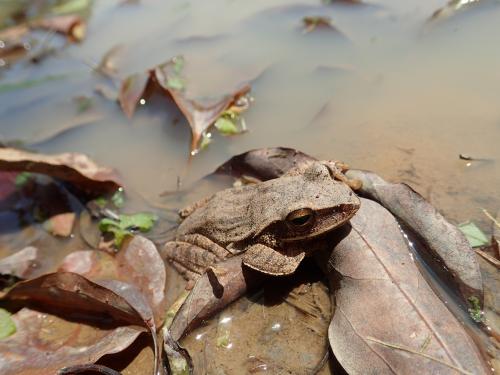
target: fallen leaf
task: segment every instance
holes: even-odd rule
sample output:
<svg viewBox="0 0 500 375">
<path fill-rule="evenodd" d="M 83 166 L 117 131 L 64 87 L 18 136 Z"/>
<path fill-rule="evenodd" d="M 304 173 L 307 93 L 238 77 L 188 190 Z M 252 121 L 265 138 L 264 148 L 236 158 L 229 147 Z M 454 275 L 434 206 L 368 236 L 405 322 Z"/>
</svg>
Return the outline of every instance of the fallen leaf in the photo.
<svg viewBox="0 0 500 375">
<path fill-rule="evenodd" d="M 145 95 L 146 90 L 151 84 L 159 89 L 167 96 L 172 99 L 186 118 L 191 128 L 192 139 L 190 148 L 192 156 L 199 152 L 203 136 L 208 130 L 221 116 L 225 111 L 237 108 L 246 109 L 249 101 L 244 99 L 250 90 L 250 85 L 243 85 L 232 93 L 217 99 L 206 102 L 202 102 L 187 98 L 185 92 L 185 81 L 182 75 L 184 61 L 182 57 L 178 56 L 165 63 L 155 66 L 146 73 L 140 73 L 129 76 L 122 83 L 119 98 L 119 102 L 125 114 L 131 119 L 139 102 Z"/>
<path fill-rule="evenodd" d="M 169 330 L 173 340 L 177 341 L 184 335 L 233 301 L 240 297 L 249 289 L 257 286 L 265 280 L 265 275 L 242 266 L 242 256 L 234 256 L 218 264 L 199 278 L 178 311 L 173 320 Z"/>
<path fill-rule="evenodd" d="M 375 202 L 364 199 L 358 212 L 351 220 L 351 228 L 344 231 L 326 259 L 321 262 L 328 270 L 335 296 L 336 306 L 329 330 L 329 340 L 335 356 L 346 371 L 353 374 L 374 373 L 414 373 L 416 368 L 421 373 L 460 374 L 485 374 L 489 373 L 474 343 L 467 334 L 462 325 L 434 293 L 418 270 L 396 221 L 390 213 Z"/>
<path fill-rule="evenodd" d="M 32 374 L 53 375 L 61 368 L 74 364 L 91 363 L 96 361 L 105 355 L 119 352 L 125 349 L 134 342 L 142 330 L 137 327 L 130 326 L 102 329 L 95 328 L 89 325 L 68 321 L 52 315 L 23 308 L 11 317 L 17 328 L 17 332 L 9 337 L 0 341 L 0 371 L 5 375 L 28 375 Z"/>
<path fill-rule="evenodd" d="M 118 69 L 116 65 L 117 56 L 123 49 L 123 45 L 115 45 L 109 50 L 104 54 L 101 60 L 95 69 L 95 71 L 107 77 L 111 78 L 115 78 L 117 73 Z"/>
<path fill-rule="evenodd" d="M 114 236 L 116 246 L 119 247 L 125 238 L 133 235 L 136 231 L 145 232 L 150 231 L 155 223 L 159 219 L 156 215 L 149 213 L 135 213 L 137 214 L 128 215 L 120 214 L 117 219 L 107 218 L 102 219 L 99 223 L 99 229 L 104 233 L 112 233 Z"/>
<path fill-rule="evenodd" d="M 65 237 L 69 237 L 72 233 L 72 231 L 76 217 L 76 215 L 73 211 L 68 213 L 64 213 L 56 215 L 45 221 L 43 224 L 44 229 L 50 233 L 55 236 Z"/>
<path fill-rule="evenodd" d="M 100 167 L 85 155 L 74 153 L 67 153 L 52 155 L 37 154 L 12 148 L 0 148 L 0 170 L 7 171 L 16 171 L 46 174 L 74 184 L 78 188 L 87 192 L 95 194 L 113 192 L 119 188 L 121 184 L 120 180 L 116 173 L 110 168 Z"/>
<path fill-rule="evenodd" d="M 77 42 L 81 42 L 85 38 L 86 32 L 86 24 L 84 20 L 78 15 L 72 14 L 67 15 L 63 15 L 45 18 L 43 19 L 34 21 L 30 23 L 30 28 L 37 29 L 43 29 L 53 31 L 67 36 L 70 41 Z"/>
<path fill-rule="evenodd" d="M 11 275 L 21 279 L 29 278 L 32 271 L 37 267 L 39 254 L 38 253 L 38 249 L 29 245 L 28 247 L 0 260 L 0 274 L 5 275 Z"/>
<path fill-rule="evenodd" d="M 465 237 L 459 229 L 450 223 L 429 203 L 421 196 L 407 185 L 403 184 L 390 184 L 374 173 L 356 170 L 350 170 L 345 174 L 350 178 L 354 178 L 361 181 L 363 186 L 360 191 L 362 195 L 379 202 L 411 229 L 428 253 L 420 253 L 435 272 L 447 282 L 451 281 L 458 287 L 465 302 L 473 295 L 482 300 L 482 279 L 478 264 L 473 251 Z"/>
<path fill-rule="evenodd" d="M 166 273 L 164 264 L 154 244 L 149 240 L 140 236 L 134 236 L 131 240 L 127 241 L 115 257 L 104 252 L 93 250 L 86 250 L 74 252 L 66 256 L 60 266 L 58 271 L 77 273 L 97 283 L 103 280 L 115 279 L 126 282 L 137 287 L 144 296 L 153 311 L 157 327 L 163 323 L 165 308 L 165 295 Z"/>
<path fill-rule="evenodd" d="M 78 274 L 70 272 L 59 272 L 45 275 L 35 279 L 18 283 L 4 296 L 3 300 L 18 302 L 27 302 L 46 312 L 59 316 L 85 318 L 96 320 L 101 324 L 130 325 L 145 328 L 149 331 L 155 350 L 155 374 L 159 371 L 161 358 L 160 358 L 156 336 L 156 326 L 151 308 L 145 297 L 138 288 L 133 285 L 117 280 L 102 280 L 97 284 Z M 10 356 L 10 361 L 6 361 L 5 367 L 9 368 L 16 360 Z M 84 357 L 86 363 L 94 362 Z M 0 361 L 0 370 L 3 365 Z M 79 362 L 83 362 L 80 357 Z"/>
<path fill-rule="evenodd" d="M 488 245 L 490 242 L 484 233 L 477 227 L 475 223 L 468 221 L 470 222 L 462 223 L 457 226 L 467 239 L 471 247 L 478 247 Z"/>
</svg>

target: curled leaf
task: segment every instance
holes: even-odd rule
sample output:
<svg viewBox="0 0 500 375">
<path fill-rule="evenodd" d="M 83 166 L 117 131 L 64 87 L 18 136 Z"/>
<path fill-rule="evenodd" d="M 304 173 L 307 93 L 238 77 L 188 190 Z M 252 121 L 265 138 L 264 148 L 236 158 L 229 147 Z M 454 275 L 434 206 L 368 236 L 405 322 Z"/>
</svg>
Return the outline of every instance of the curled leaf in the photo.
<svg viewBox="0 0 500 375">
<path fill-rule="evenodd" d="M 119 188 L 121 184 L 120 179 L 112 169 L 99 166 L 86 155 L 74 153 L 67 153 L 52 155 L 46 155 L 33 153 L 11 148 L 0 148 L 0 170 L 7 171 L 16 171 L 46 174 L 74 184 L 78 188 L 87 192 L 97 194 L 101 193 L 113 192 Z"/>
</svg>

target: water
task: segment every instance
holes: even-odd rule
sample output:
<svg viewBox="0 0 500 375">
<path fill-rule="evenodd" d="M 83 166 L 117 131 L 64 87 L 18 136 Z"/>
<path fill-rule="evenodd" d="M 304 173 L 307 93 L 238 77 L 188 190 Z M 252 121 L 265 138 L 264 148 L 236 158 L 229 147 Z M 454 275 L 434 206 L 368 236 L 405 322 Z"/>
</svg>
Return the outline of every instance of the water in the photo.
<svg viewBox="0 0 500 375">
<path fill-rule="evenodd" d="M 500 152 L 498 147 L 500 110 L 497 104 L 500 75 L 497 68 L 500 62 L 498 23 L 500 19 L 498 3 L 486 1 L 453 17 L 431 25 L 425 20 L 444 3 L 440 1 L 375 2 L 365 6 L 340 4 L 322 6 L 319 1 L 255 1 L 250 3 L 220 0 L 215 2 L 151 1 L 119 6 L 116 2 L 96 2 L 89 22 L 87 39 L 80 45 L 74 45 L 37 66 L 23 64 L 3 72 L 2 83 L 64 74 L 70 77 L 46 82 L 35 87 L 0 93 L 1 135 L 4 140 L 22 140 L 42 152 L 53 153 L 71 151 L 87 153 L 101 163 L 116 167 L 125 177 L 129 186 L 154 199 L 163 191 L 176 189 L 178 175 L 186 186 L 212 170 L 229 157 L 252 148 L 281 145 L 295 147 L 320 158 L 342 159 L 357 168 L 370 169 L 391 180 L 407 182 L 429 199 L 454 222 L 473 219 L 487 225 L 479 206 L 495 212 L 498 207 L 497 188 L 500 178 L 498 162 Z M 184 54 L 190 97 L 218 96 L 231 91 L 241 82 L 253 80 L 252 93 L 255 100 L 245 117 L 250 132 L 226 139 L 216 135 L 214 142 L 188 165 L 189 128 L 179 113 L 161 100 L 142 106 L 130 122 L 116 104 L 93 94 L 93 88 L 104 79 L 93 73 L 88 65 L 97 63 L 105 52 L 118 43 L 124 46 L 117 62 L 120 77 L 145 70 L 176 55 Z M 301 19 L 307 15 L 328 15 L 339 32 L 321 31 L 303 34 Z M 93 96 L 94 106 L 88 120 L 76 120 L 74 96 Z M 468 166 L 457 158 L 460 153 L 493 160 Z M 51 138 L 69 124 L 90 122 Z"/>
</svg>

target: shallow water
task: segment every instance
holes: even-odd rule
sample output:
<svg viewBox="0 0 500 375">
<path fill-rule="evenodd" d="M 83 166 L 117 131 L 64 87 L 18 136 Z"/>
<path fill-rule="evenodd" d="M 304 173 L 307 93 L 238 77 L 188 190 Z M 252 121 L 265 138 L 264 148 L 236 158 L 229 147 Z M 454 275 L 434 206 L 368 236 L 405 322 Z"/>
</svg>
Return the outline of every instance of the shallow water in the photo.
<svg viewBox="0 0 500 375">
<path fill-rule="evenodd" d="M 454 222 L 472 219 L 482 222 L 485 230 L 489 229 L 479 207 L 495 212 L 498 207 L 500 111 L 498 100 L 500 54 L 498 29 L 500 9 L 495 1 L 486 1 L 439 22 L 427 23 L 429 17 L 444 1 L 381 1 L 363 5 L 336 4 L 323 6 L 319 1 L 260 1 L 166 2 L 150 0 L 123 6 L 111 1 L 95 3 L 89 23 L 87 37 L 82 44 L 71 46 L 37 66 L 21 64 L 3 72 L 0 83 L 15 82 L 52 75 L 69 75 L 28 89 L 19 89 L 0 94 L 0 134 L 3 140 L 21 140 L 43 152 L 77 151 L 87 153 L 101 163 L 116 167 L 125 177 L 129 185 L 155 201 L 161 191 L 176 189 L 178 175 L 185 186 L 211 171 L 230 156 L 252 148 L 279 145 L 295 147 L 320 158 L 342 159 L 357 168 L 371 169 L 391 180 L 407 182 L 429 199 Z M 120 76 L 144 70 L 179 54 L 184 55 L 190 97 L 217 96 L 229 92 L 240 82 L 252 80 L 252 94 L 255 99 L 245 117 L 249 132 L 226 139 L 215 135 L 215 141 L 188 165 L 189 129 L 179 112 L 159 99 L 140 108 L 130 122 L 115 103 L 93 95 L 94 106 L 88 114 L 77 116 L 73 96 L 92 95 L 95 85 L 104 80 L 90 70 L 89 65 L 97 63 L 105 52 L 118 43 L 124 46 L 117 63 Z M 328 15 L 339 32 L 321 30 L 304 34 L 300 20 L 307 15 Z M 468 163 L 457 158 L 460 152 L 494 161 Z M 62 130 L 75 125 L 85 124 L 66 131 Z"/>
</svg>

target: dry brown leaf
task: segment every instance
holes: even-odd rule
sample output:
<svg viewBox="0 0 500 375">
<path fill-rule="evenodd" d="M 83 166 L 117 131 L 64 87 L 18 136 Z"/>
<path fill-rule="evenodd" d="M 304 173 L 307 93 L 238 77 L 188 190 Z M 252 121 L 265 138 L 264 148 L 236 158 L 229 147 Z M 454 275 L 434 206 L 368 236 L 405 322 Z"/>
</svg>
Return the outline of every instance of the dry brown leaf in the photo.
<svg viewBox="0 0 500 375">
<path fill-rule="evenodd" d="M 68 321 L 61 318 L 44 313 L 24 308 L 12 316 L 17 329 L 16 333 L 8 338 L 0 341 L 0 372 L 5 375 L 30 375 L 34 374 L 47 375 L 52 375 L 62 368 L 73 364 L 92 363 L 105 355 L 120 352 L 133 343 L 142 330 L 132 326 L 119 327 L 105 329 Z"/>
<path fill-rule="evenodd" d="M 71 183 L 76 187 L 89 193 L 99 194 L 113 192 L 121 186 L 120 178 L 112 169 L 104 167 L 100 167 L 84 154 L 68 153 L 49 155 L 38 154 L 11 148 L 0 148 L 0 170 L 7 171 L 21 171 L 45 174 L 52 176 Z"/>
<path fill-rule="evenodd" d="M 421 196 L 407 185 L 389 183 L 374 173 L 355 170 L 347 171 L 348 177 L 360 180 L 364 184 L 361 193 L 365 196 L 379 202 L 411 229 L 430 253 L 426 258 L 431 265 L 433 259 L 438 259 L 440 264 L 433 267 L 442 278 L 452 280 L 460 290 L 465 301 L 471 296 L 475 296 L 482 300 L 482 277 L 473 251 L 463 233 L 455 226 L 450 223 L 429 203 Z M 447 269 L 446 273 L 442 272 L 443 267 Z"/>
<path fill-rule="evenodd" d="M 139 101 L 143 96 L 147 85 L 150 79 L 149 73 L 136 73 L 126 78 L 122 83 L 118 97 L 118 100 L 123 111 L 127 116 L 128 118 L 132 118 L 136 108 Z"/>
<path fill-rule="evenodd" d="M 161 359 L 158 353 L 158 344 L 156 340 L 156 327 L 152 311 L 147 301 L 140 291 L 134 286 L 117 280 L 101 281 L 99 285 L 78 274 L 69 272 L 59 272 L 45 275 L 35 279 L 18 283 L 4 296 L 2 300 L 24 303 L 28 302 L 43 311 L 59 316 L 85 318 L 104 324 L 137 326 L 148 330 L 151 336 L 155 350 L 155 375 Z M 47 344 L 57 352 L 60 344 L 56 338 L 46 338 Z M 27 366 L 31 368 L 44 367 L 48 364 L 25 360 Z M 17 357 L 7 357 L 3 367 L 8 368 L 17 361 Z M 79 357 L 79 363 L 91 363 L 93 360 Z M 118 345 L 120 340 L 116 339 L 118 341 L 112 345 Z M 19 351 L 19 347 L 11 350 Z M 15 335 L 11 337 L 14 339 L 19 335 Z"/>
<path fill-rule="evenodd" d="M 358 212 L 351 220 L 351 227 L 344 231 L 322 265 L 327 266 L 335 296 L 336 307 L 329 331 L 330 344 L 337 359 L 349 374 L 381 373 L 414 373 L 417 368 L 419 373 L 460 374 L 489 374 L 487 367 L 474 343 L 461 324 L 434 293 L 419 271 L 396 221 L 390 213 L 375 202 L 364 199 Z"/>
<path fill-rule="evenodd" d="M 101 251 L 89 250 L 74 252 L 65 257 L 58 271 L 77 273 L 99 284 L 102 280 L 116 279 L 135 285 L 145 298 L 153 311 L 157 327 L 161 325 L 164 318 L 166 273 L 164 264 L 154 244 L 149 240 L 140 236 L 135 236 L 125 243 L 118 254 L 113 256 Z"/>
</svg>

